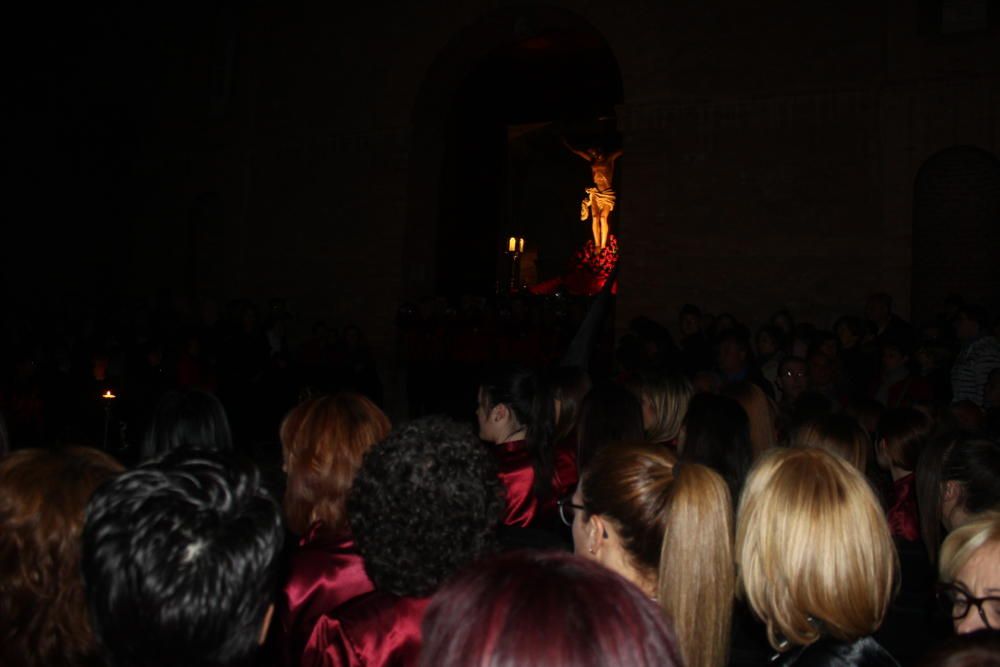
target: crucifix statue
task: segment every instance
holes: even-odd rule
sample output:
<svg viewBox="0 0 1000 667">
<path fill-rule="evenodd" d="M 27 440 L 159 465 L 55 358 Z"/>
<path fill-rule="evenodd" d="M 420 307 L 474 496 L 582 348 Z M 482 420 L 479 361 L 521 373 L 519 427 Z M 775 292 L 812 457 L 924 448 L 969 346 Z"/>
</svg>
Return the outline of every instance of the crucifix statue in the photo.
<svg viewBox="0 0 1000 667">
<path fill-rule="evenodd" d="M 595 186 L 586 189 L 586 196 L 581 204 L 581 220 L 591 219 L 595 247 L 601 251 L 606 247 L 609 231 L 608 218 L 614 207 L 616 196 L 611 186 L 612 182 L 615 162 L 622 154 L 622 149 L 609 154 L 597 148 L 590 148 L 585 151 L 576 149 L 563 139 L 564 145 L 572 152 L 587 161 L 590 165 Z"/>
</svg>

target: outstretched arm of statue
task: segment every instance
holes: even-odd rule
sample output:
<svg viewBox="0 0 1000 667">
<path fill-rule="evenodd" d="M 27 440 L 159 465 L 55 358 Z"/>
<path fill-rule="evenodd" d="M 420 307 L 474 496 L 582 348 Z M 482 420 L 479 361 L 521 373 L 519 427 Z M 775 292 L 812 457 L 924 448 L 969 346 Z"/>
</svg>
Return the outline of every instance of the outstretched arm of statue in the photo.
<svg viewBox="0 0 1000 667">
<path fill-rule="evenodd" d="M 609 158 L 610 162 L 614 163 L 618 158 L 622 156 L 624 151 L 620 149 L 612 153 Z"/>
<path fill-rule="evenodd" d="M 588 162 L 592 162 L 591 156 L 585 152 L 577 149 L 572 146 L 565 138 L 566 137 L 561 137 L 561 141 L 564 146 L 571 152 L 575 154 Z"/>
</svg>

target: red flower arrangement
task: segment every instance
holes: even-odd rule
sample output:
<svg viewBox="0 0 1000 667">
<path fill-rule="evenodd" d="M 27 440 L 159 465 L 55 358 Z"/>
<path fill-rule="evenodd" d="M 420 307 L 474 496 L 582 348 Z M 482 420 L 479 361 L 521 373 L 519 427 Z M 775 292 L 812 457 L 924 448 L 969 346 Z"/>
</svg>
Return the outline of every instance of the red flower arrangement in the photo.
<svg viewBox="0 0 1000 667">
<path fill-rule="evenodd" d="M 597 278 L 604 280 L 609 276 L 617 263 L 619 256 L 619 249 L 616 235 L 609 235 L 605 249 L 598 250 L 593 240 L 588 240 L 576 254 L 576 269 L 585 270 L 593 274 Z"/>
</svg>

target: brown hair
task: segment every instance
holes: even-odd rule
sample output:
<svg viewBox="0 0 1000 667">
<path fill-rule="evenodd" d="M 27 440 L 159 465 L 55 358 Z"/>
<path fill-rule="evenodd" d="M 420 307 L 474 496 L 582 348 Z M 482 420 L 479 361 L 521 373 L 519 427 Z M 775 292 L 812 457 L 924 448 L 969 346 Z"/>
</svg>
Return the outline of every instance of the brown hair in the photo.
<svg viewBox="0 0 1000 667">
<path fill-rule="evenodd" d="M 748 381 L 742 381 L 725 386 L 721 393 L 738 401 L 748 415 L 750 442 L 752 447 L 754 459 L 777 444 L 775 424 L 777 415 L 777 411 L 773 403 L 760 387 Z"/>
<path fill-rule="evenodd" d="M 560 367 L 552 371 L 548 379 L 554 401 L 559 401 L 559 412 L 554 431 L 554 440 L 558 441 L 571 435 L 576 427 L 581 407 L 586 394 L 590 391 L 591 383 L 589 376 L 586 371 L 579 367 L 571 366 L 569 367 Z"/>
<path fill-rule="evenodd" d="M 287 476 L 287 485 L 283 504 L 289 527 L 297 535 L 305 535 L 312 523 L 319 521 L 330 531 L 340 530 L 345 521 L 345 504 L 346 496 L 364 455 L 370 447 L 387 436 L 391 428 L 390 422 L 381 410 L 365 397 L 356 394 L 342 393 L 307 400 L 292 410 L 283 421 L 280 432 Z"/>
<path fill-rule="evenodd" d="M 124 470 L 122 466 L 107 454 L 91 448 L 75 447 L 53 451 L 33 449 L 17 451 L 0 460 L 0 616 L 3 620 L 0 636 L 0 664 L 26 664 L 33 665 L 78 664 L 95 658 L 96 646 L 87 618 L 80 567 L 80 538 L 87 503 L 97 486 Z"/>
<path fill-rule="evenodd" d="M 694 392 L 692 384 L 685 376 L 678 375 L 643 374 L 633 386 L 633 390 L 641 401 L 648 401 L 655 416 L 653 424 L 645 430 L 646 439 L 653 443 L 662 443 L 671 441 L 677 438 L 681 430 L 690 400 Z"/>
<path fill-rule="evenodd" d="M 853 418 L 840 414 L 820 416 L 807 421 L 797 428 L 792 437 L 792 446 L 799 448 L 818 448 L 839 456 L 850 463 L 862 473 L 866 470 L 871 443 L 867 433 Z"/>
<path fill-rule="evenodd" d="M 839 457 L 817 448 L 774 449 L 759 460 L 749 477 L 739 507 L 736 541 L 736 557 L 741 589 L 754 612 L 767 624 L 769 641 L 776 650 L 811 644 L 824 635 L 848 642 L 872 634 L 881 623 L 893 594 L 897 559 L 887 520 L 873 491 L 860 471 Z"/>
<path fill-rule="evenodd" d="M 658 599 L 664 610 L 673 620 L 686 665 L 693 667 L 722 667 L 727 661 L 735 576 L 732 553 L 732 506 L 726 482 L 716 473 L 703 465 L 691 463 L 678 464 L 670 450 L 649 444 L 626 444 L 599 450 L 582 478 L 581 493 L 588 514 L 596 514 L 613 523 L 636 569 L 657 581 Z"/>
<path fill-rule="evenodd" d="M 919 455 L 926 443 L 933 425 L 931 420 L 925 413 L 913 408 L 893 408 L 884 412 L 879 420 L 878 436 L 885 440 L 886 446 L 885 450 L 890 462 L 896 467 L 906 471 L 915 471 Z"/>
</svg>

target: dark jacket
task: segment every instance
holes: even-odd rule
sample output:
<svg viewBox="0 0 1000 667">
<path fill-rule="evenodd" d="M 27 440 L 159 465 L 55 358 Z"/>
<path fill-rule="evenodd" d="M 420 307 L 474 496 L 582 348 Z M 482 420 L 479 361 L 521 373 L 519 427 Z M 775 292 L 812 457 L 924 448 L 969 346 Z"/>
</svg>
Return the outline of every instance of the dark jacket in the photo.
<svg viewBox="0 0 1000 667">
<path fill-rule="evenodd" d="M 842 642 L 829 638 L 821 639 L 805 647 L 798 647 L 774 658 L 770 665 L 784 666 L 793 665 L 797 667 L 899 667 L 895 659 L 870 637 L 865 637 L 850 643 Z"/>
</svg>

